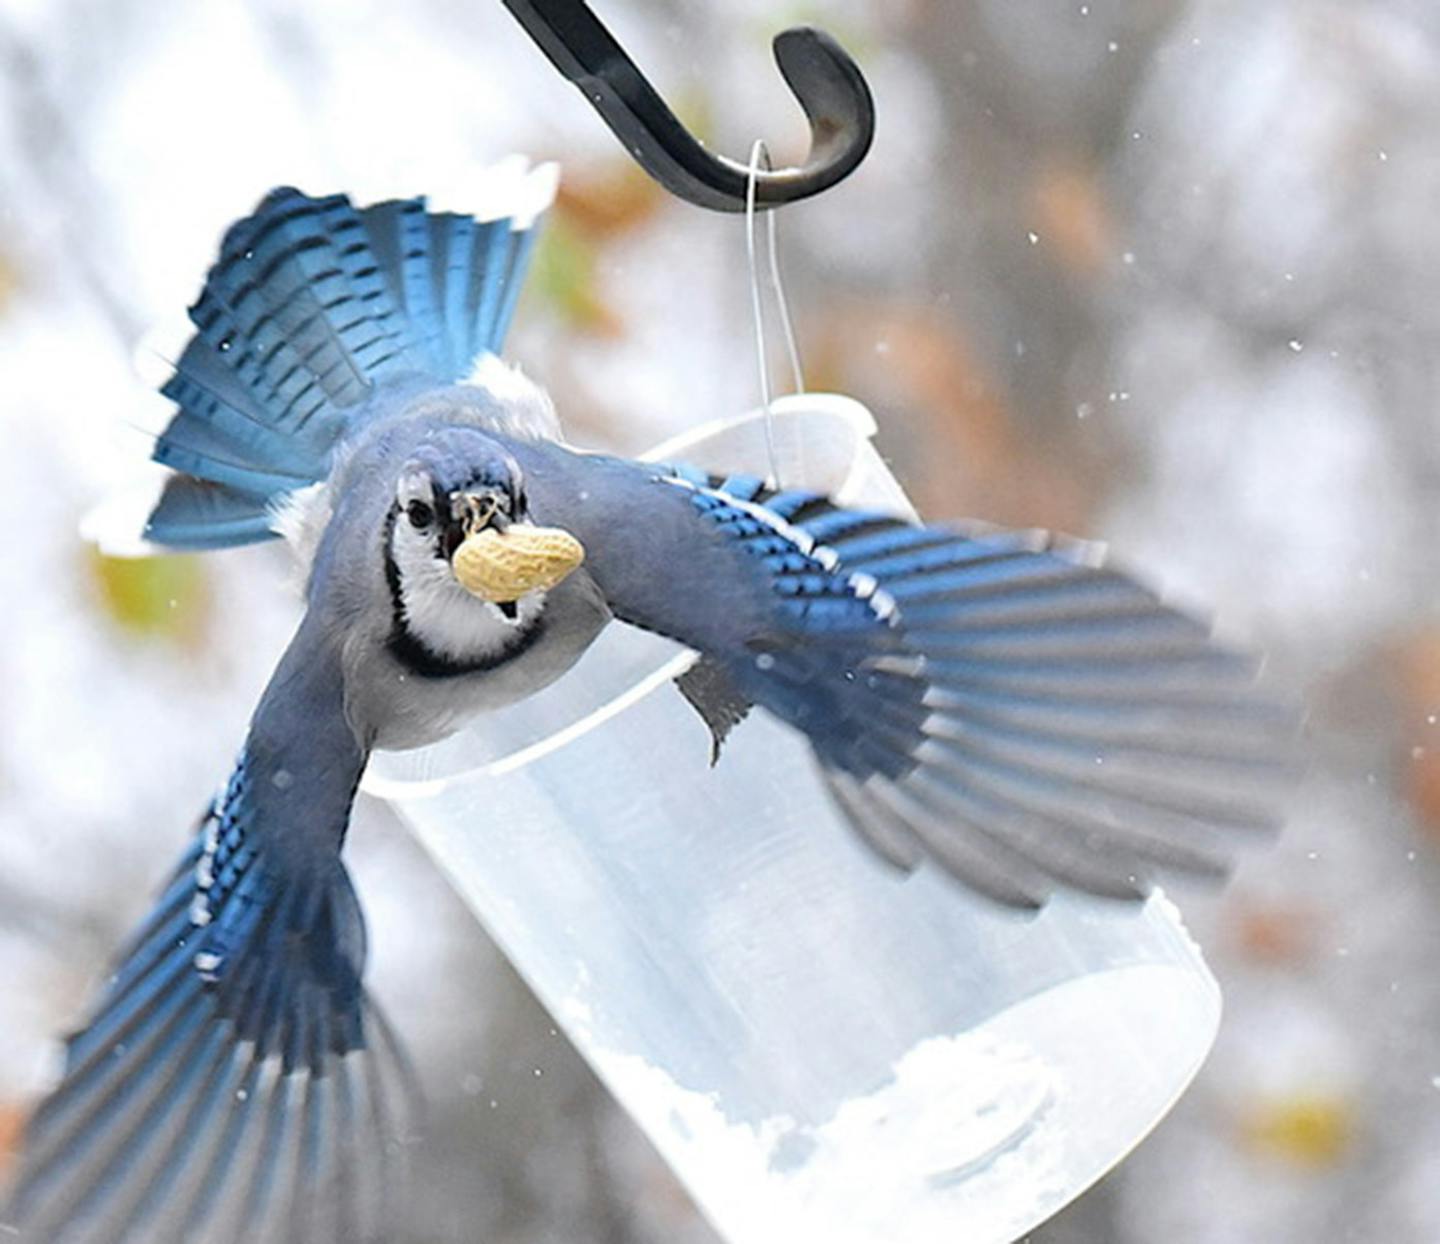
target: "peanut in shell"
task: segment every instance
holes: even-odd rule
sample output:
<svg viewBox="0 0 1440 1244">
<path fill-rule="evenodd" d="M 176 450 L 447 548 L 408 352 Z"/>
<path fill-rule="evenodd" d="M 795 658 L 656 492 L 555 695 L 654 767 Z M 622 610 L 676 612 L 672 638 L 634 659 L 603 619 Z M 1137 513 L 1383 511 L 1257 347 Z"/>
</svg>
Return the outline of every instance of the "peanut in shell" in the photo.
<svg viewBox="0 0 1440 1244">
<path fill-rule="evenodd" d="M 457 581 L 476 597 L 494 603 L 511 603 L 529 593 L 554 587 L 583 562 L 584 550 L 578 540 L 562 529 L 518 524 L 509 525 L 504 532 L 489 527 L 468 535 L 452 555 L 451 564 Z"/>
</svg>

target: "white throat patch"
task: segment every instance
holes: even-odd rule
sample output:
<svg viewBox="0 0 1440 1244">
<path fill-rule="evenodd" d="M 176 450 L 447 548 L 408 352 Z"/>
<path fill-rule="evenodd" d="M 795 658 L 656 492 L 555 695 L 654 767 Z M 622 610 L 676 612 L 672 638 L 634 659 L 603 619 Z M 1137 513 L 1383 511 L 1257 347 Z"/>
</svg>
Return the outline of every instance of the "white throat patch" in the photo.
<svg viewBox="0 0 1440 1244">
<path fill-rule="evenodd" d="M 497 657 L 514 646 L 539 618 L 545 607 L 545 593 L 534 592 L 515 602 L 516 618 L 507 618 L 498 606 L 476 598 L 456 581 L 448 561 L 434 555 L 434 532 L 415 530 L 401 515 L 394 523 L 390 549 L 399 575 L 400 595 L 409 633 L 435 655 L 459 664 L 476 663 Z"/>
</svg>

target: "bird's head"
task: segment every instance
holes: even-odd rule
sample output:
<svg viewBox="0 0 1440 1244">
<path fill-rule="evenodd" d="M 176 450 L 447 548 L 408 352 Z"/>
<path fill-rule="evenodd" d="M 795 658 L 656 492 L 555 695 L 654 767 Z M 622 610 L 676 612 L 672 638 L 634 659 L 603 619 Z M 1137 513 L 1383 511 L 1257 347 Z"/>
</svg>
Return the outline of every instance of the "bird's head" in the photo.
<svg viewBox="0 0 1440 1244">
<path fill-rule="evenodd" d="M 531 521 L 521 468 L 503 447 L 476 428 L 445 428 L 418 446 L 399 472 L 386 533 L 386 572 L 395 606 L 397 633 L 444 660 L 469 664 L 513 644 L 541 616 L 545 595 L 581 564 L 584 549 L 564 530 L 537 526 Z"/>
</svg>

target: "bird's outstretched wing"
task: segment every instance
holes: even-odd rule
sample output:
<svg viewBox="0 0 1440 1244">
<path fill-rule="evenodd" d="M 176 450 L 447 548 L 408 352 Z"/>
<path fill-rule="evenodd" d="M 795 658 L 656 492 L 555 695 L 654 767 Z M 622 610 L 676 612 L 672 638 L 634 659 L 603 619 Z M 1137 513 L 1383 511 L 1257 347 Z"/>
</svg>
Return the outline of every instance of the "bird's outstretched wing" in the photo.
<svg viewBox="0 0 1440 1244">
<path fill-rule="evenodd" d="M 180 408 L 156 443 L 154 459 L 176 471 L 144 532 L 151 543 L 199 549 L 247 543 L 274 535 L 269 509 L 277 497 L 327 477 L 336 445 L 374 410 L 377 396 L 438 387 L 466 378 L 479 356 L 499 350 L 517 299 L 535 233 L 533 225 L 554 194 L 552 166 L 496 189 L 498 214 L 489 219 L 429 210 L 423 197 L 356 208 L 344 194 L 315 198 L 288 187 L 273 190 L 248 217 L 231 226 L 190 317 L 196 328 L 162 391 Z"/>
<path fill-rule="evenodd" d="M 715 478 L 682 468 L 654 467 L 539 445 L 517 447 L 536 518 L 568 528 L 587 548 L 586 565 L 618 618 L 681 641 L 703 653 L 705 675 L 684 690 L 714 728 L 736 722 L 747 702 L 761 705 L 808 735 L 837 799 L 859 831 L 886 859 L 908 870 L 928 856 L 977 889 L 1008 904 L 1035 906 L 1059 884 L 1117 898 L 1144 896 L 1156 868 L 1220 874 L 1234 842 L 1272 826 L 1276 788 L 1287 766 L 1294 716 L 1254 693 L 1255 660 L 1213 645 L 1206 626 L 1163 605 L 1153 593 L 1122 573 L 1097 566 L 1045 533 L 911 524 L 883 514 L 848 510 L 805 491 L 768 492 L 754 477 Z"/>
<path fill-rule="evenodd" d="M 292 646 L 259 708 L 241 760 L 158 903 L 121 954 L 86 1027 L 69 1040 L 63 1079 L 34 1115 L 26 1131 L 18 1181 L 0 1222 L 36 1242 L 106 1239 L 154 1242 L 272 1240 L 337 1244 L 393 1238 L 394 1190 L 403 1171 L 403 1143 L 413 1126 L 415 1096 L 403 1055 L 361 983 L 366 944 L 361 912 L 338 852 L 364 758 L 342 717 L 332 674 Z"/>
</svg>

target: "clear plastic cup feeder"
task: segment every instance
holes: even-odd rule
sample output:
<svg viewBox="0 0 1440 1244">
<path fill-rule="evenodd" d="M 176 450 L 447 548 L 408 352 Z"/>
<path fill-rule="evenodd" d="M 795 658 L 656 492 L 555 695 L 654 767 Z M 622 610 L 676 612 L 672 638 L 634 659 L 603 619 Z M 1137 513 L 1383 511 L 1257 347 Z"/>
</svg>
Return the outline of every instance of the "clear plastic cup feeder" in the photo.
<svg viewBox="0 0 1440 1244">
<path fill-rule="evenodd" d="M 1011 913 L 973 895 L 930 866 L 904 878 L 874 858 L 829 802 L 804 739 L 758 712 L 737 727 L 712 770 L 707 729 L 670 683 L 692 656 L 659 638 L 615 625 L 557 685 L 431 749 L 375 757 L 365 786 L 392 802 L 597 1073 L 642 1127 L 723 1237 L 733 1244 L 822 1239 L 828 1244 L 1010 1242 L 1058 1210 L 1115 1165 L 1166 1113 L 1201 1065 L 1219 1025 L 1220 993 L 1171 906 L 1158 895 L 1142 906 L 1060 896 L 1037 916 Z M 874 421 L 849 399 L 809 395 L 777 401 L 770 434 L 757 413 L 702 427 L 652 454 L 719 470 L 767 470 L 771 445 L 784 482 L 826 489 L 845 502 L 908 511 L 908 502 L 870 444 Z"/>
</svg>

